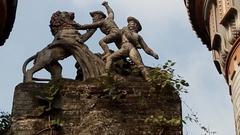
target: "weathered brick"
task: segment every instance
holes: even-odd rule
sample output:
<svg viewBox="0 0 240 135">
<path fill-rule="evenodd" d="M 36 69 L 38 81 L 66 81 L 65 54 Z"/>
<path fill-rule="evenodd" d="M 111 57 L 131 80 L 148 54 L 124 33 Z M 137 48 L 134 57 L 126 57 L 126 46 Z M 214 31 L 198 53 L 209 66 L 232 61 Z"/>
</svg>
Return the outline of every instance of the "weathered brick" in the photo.
<svg viewBox="0 0 240 135">
<path fill-rule="evenodd" d="M 50 121 L 60 119 L 62 123 L 62 130 L 54 131 L 55 134 L 62 135 L 102 135 L 100 134 L 109 135 L 114 135 L 118 134 L 123 135 L 139 135 L 143 134 L 150 135 L 158 135 L 163 129 L 163 135 L 182 135 L 182 127 L 181 123 L 176 126 L 156 124 L 157 123 L 146 122 L 146 118 L 150 117 L 151 115 L 156 116 L 164 114 L 164 116 L 172 118 L 177 117 L 181 118 L 181 102 L 178 95 L 166 95 L 165 93 L 150 91 L 151 86 L 142 79 L 133 77 L 125 79 L 128 81 L 122 83 L 117 87 L 116 91 L 125 91 L 127 94 L 115 102 L 103 92 L 103 90 L 95 84 L 90 82 L 89 83 L 70 80 L 65 80 L 61 82 L 62 86 L 56 101 L 56 105 L 58 109 L 40 116 L 35 116 L 31 114 L 38 107 L 42 105 L 41 101 L 36 99 L 32 94 L 37 92 L 45 90 L 48 84 L 40 83 L 33 83 L 19 84 L 15 90 L 13 108 L 12 112 L 14 121 L 11 130 L 12 133 L 18 135 L 31 135 L 40 131 L 45 128 L 49 127 Z M 49 134 L 51 130 L 40 133 L 42 135 Z"/>
</svg>

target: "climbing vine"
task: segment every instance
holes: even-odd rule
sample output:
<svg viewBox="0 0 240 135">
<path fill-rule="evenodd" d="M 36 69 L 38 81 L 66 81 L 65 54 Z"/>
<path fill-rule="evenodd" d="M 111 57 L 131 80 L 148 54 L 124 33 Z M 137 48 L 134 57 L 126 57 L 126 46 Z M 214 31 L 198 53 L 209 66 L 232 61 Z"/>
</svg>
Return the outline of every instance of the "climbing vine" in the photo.
<svg viewBox="0 0 240 135">
<path fill-rule="evenodd" d="M 214 135 L 218 132 L 212 130 L 208 127 L 207 127 L 203 124 L 202 123 L 199 119 L 198 114 L 195 112 L 193 110 L 185 101 L 182 101 L 183 105 L 185 105 L 186 109 L 187 107 L 188 113 L 185 117 L 184 115 L 184 119 L 182 120 L 183 124 L 187 124 L 187 121 L 189 121 L 189 122 L 197 124 L 198 127 L 203 131 L 203 135 Z"/>
<path fill-rule="evenodd" d="M 60 109 L 55 105 L 57 101 L 57 97 L 58 97 L 60 89 L 62 88 L 62 80 L 54 80 L 48 83 L 48 84 L 42 92 L 38 93 L 34 93 L 34 97 L 39 100 L 42 105 L 36 108 L 33 112 L 36 116 L 40 116 L 47 115 L 48 119 L 48 127 L 45 128 L 35 133 L 37 135 L 39 135 L 44 132 L 49 131 L 50 133 L 50 135 L 52 135 L 54 131 L 58 131 L 62 129 L 62 121 L 58 118 L 52 119 L 52 117 L 56 111 Z"/>
</svg>

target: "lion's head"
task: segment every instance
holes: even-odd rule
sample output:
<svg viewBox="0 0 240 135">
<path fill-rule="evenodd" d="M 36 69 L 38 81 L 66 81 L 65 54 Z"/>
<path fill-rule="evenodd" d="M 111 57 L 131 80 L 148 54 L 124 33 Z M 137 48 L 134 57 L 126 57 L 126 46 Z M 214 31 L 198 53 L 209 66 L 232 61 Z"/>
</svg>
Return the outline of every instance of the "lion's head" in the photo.
<svg viewBox="0 0 240 135">
<path fill-rule="evenodd" d="M 64 12 L 58 11 L 54 13 L 53 14 L 50 21 L 50 26 L 49 24 L 52 34 L 53 35 L 54 35 L 60 30 L 66 28 L 73 28 L 72 24 L 76 23 L 74 21 L 74 13 L 72 12 L 68 12 L 62 11 Z"/>
</svg>

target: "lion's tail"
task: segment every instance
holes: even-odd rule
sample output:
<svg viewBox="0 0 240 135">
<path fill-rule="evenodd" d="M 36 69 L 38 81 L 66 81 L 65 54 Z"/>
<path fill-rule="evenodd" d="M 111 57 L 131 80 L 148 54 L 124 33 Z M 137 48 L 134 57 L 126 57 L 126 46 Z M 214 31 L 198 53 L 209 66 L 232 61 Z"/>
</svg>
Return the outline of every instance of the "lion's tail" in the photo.
<svg viewBox="0 0 240 135">
<path fill-rule="evenodd" d="M 25 76 L 27 68 L 28 63 L 35 59 L 37 56 L 37 54 L 36 54 L 32 56 L 25 61 L 22 67 L 22 71 L 24 75 L 24 79 L 25 77 Z M 32 79 L 36 81 L 50 81 L 50 79 L 36 78 L 33 77 Z"/>
<path fill-rule="evenodd" d="M 29 62 L 30 62 L 36 58 L 37 54 L 36 54 L 32 56 L 25 61 L 22 67 L 22 71 L 24 75 L 26 73 L 26 69 Z"/>
</svg>

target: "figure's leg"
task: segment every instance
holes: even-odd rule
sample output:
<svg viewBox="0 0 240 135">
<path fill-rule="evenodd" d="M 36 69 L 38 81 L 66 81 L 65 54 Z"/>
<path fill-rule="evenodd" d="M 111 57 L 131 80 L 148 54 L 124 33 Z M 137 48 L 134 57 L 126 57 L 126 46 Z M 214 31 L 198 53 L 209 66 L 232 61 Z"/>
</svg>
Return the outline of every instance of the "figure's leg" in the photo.
<svg viewBox="0 0 240 135">
<path fill-rule="evenodd" d="M 44 69 L 44 65 L 42 64 L 35 64 L 34 66 L 26 71 L 26 73 L 25 77 L 24 82 L 33 82 L 33 74 L 42 69 L 43 67 Z"/>
<path fill-rule="evenodd" d="M 128 49 L 122 48 L 119 50 L 118 50 L 112 54 L 108 57 L 107 57 L 106 61 L 106 65 L 105 68 L 107 72 L 110 70 L 113 60 L 116 60 L 121 58 L 122 57 L 126 56 L 128 53 Z"/>
<path fill-rule="evenodd" d="M 121 38 L 118 38 L 115 42 L 117 48 L 120 49 L 122 44 L 122 42 Z"/>
<path fill-rule="evenodd" d="M 99 41 L 99 44 L 103 50 L 105 55 L 104 54 L 103 59 L 107 57 L 111 54 L 109 48 L 107 44 L 110 43 L 111 43 L 118 39 L 120 35 L 118 32 L 113 32 L 115 33 L 111 33 L 107 35 Z"/>
<path fill-rule="evenodd" d="M 33 78 L 32 80 L 33 76 L 33 70 L 29 69 L 30 70 L 27 70 L 24 76 L 24 82 L 33 82 Z"/>
<path fill-rule="evenodd" d="M 136 48 L 132 48 L 129 54 L 130 59 L 132 60 L 134 64 L 136 64 L 139 69 L 140 69 L 143 76 L 147 81 L 148 77 L 149 73 L 147 69 L 144 65 L 142 61 L 142 59 L 137 49 Z"/>
<path fill-rule="evenodd" d="M 62 78 L 62 67 L 59 62 L 55 61 L 53 62 L 52 62 L 48 65 L 45 67 L 48 72 L 50 72 L 51 76 L 52 79 L 55 80 L 53 79 L 58 79 Z"/>
<path fill-rule="evenodd" d="M 33 74 L 38 71 L 42 69 L 51 62 L 52 57 L 51 56 L 51 52 L 49 51 L 45 48 L 43 50 L 38 53 L 35 62 L 34 60 L 34 64 L 33 67 L 27 70 L 26 73 L 25 78 L 25 82 L 32 82 L 33 80 Z"/>
</svg>

